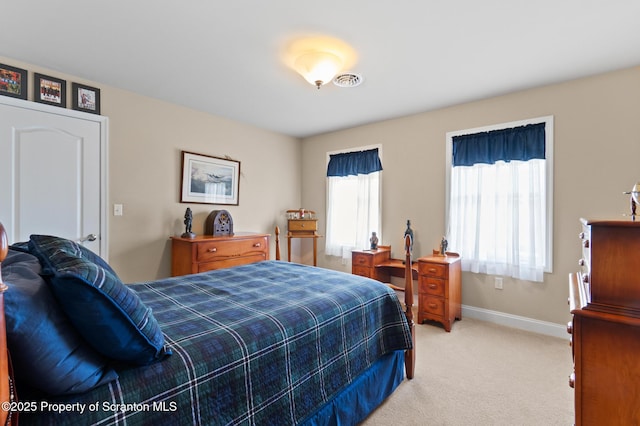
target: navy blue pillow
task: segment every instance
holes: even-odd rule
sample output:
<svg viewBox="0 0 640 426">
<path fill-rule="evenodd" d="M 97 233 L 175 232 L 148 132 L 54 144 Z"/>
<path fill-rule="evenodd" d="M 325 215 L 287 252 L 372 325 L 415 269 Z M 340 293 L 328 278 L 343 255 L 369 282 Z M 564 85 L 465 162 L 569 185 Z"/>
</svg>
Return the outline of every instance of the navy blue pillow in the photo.
<svg viewBox="0 0 640 426">
<path fill-rule="evenodd" d="M 98 255 L 92 251 L 80 244 L 74 243 L 71 241 L 56 237 L 48 236 L 47 237 L 53 240 L 60 240 L 66 242 L 66 249 L 76 256 L 85 258 L 90 261 L 102 267 L 117 277 L 117 275 L 107 262 Z M 30 249 L 30 241 L 20 242 L 13 243 L 10 247 L 13 250 L 31 253 Z"/>
<path fill-rule="evenodd" d="M 100 353 L 115 360 L 141 365 L 147 365 L 165 358 L 171 351 L 165 347 L 165 340 L 158 323 L 149 308 L 141 301 L 136 293 L 121 282 L 112 270 L 87 259 L 77 243 L 62 238 L 40 235 L 31 235 L 28 249 L 40 260 L 45 278 L 51 286 L 52 291 L 62 308 L 71 320 L 75 327 L 90 345 Z"/>
<path fill-rule="evenodd" d="M 3 278 L 9 289 L 4 295 L 8 347 L 11 352 L 17 383 L 22 383 L 52 395 L 59 395 L 85 392 L 119 378 L 116 372 L 108 366 L 108 360 L 97 353 L 85 343 L 56 302 L 48 286 L 40 275 L 41 267 L 37 258 L 27 253 L 9 250 L 8 255 L 2 265 Z"/>
</svg>

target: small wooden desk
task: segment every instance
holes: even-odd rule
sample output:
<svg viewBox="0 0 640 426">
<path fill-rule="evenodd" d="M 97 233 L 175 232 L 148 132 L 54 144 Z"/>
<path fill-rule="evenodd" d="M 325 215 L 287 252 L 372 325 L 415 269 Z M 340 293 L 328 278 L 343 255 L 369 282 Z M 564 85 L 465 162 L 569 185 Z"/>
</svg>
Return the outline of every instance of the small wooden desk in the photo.
<svg viewBox="0 0 640 426">
<path fill-rule="evenodd" d="M 390 257 L 391 246 L 379 246 L 374 250 L 356 250 L 352 251 L 352 273 L 374 279 L 383 282 L 390 282 L 390 277 L 392 276 L 404 278 L 405 274 L 405 265 L 403 259 L 395 259 Z M 417 262 L 412 262 L 412 276 L 414 280 L 418 280 L 418 266 Z"/>
<path fill-rule="evenodd" d="M 389 278 L 383 280 L 383 282 L 390 282 L 390 276 L 405 278 L 405 262 L 400 259 L 392 258 L 380 264 L 374 266 L 380 276 L 384 277 L 388 276 Z M 419 275 L 418 272 L 418 265 L 417 261 L 412 261 L 412 276 L 414 280 L 417 280 Z"/>
</svg>

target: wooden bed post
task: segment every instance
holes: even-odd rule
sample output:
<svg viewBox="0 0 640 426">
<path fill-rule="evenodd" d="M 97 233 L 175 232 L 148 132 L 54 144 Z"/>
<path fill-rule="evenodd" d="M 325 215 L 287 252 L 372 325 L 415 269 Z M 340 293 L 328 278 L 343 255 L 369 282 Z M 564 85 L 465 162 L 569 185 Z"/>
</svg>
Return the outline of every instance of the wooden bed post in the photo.
<svg viewBox="0 0 640 426">
<path fill-rule="evenodd" d="M 280 260 L 281 259 L 280 248 L 280 240 L 279 238 L 280 230 L 278 226 L 276 226 L 275 229 L 275 256 L 276 260 Z"/>
<path fill-rule="evenodd" d="M 0 402 L 4 403 L 12 400 L 11 395 L 10 374 L 9 370 L 8 351 L 6 337 L 6 325 L 4 311 L 4 293 L 8 288 L 2 280 L 1 265 L 8 253 L 8 238 L 4 227 L 0 222 Z M 0 412 L 0 424 L 3 425 L 7 424 L 7 419 L 10 414 L 9 410 L 2 409 Z"/>
<path fill-rule="evenodd" d="M 415 324 L 413 318 L 413 277 L 411 253 L 412 241 L 411 237 L 408 233 L 405 237 L 405 248 L 406 252 L 405 267 L 405 287 L 404 291 L 406 312 L 405 313 L 410 329 L 413 348 L 405 352 L 405 365 L 406 375 L 408 379 L 413 379 L 415 368 L 415 355 L 416 351 L 415 332 Z"/>
</svg>

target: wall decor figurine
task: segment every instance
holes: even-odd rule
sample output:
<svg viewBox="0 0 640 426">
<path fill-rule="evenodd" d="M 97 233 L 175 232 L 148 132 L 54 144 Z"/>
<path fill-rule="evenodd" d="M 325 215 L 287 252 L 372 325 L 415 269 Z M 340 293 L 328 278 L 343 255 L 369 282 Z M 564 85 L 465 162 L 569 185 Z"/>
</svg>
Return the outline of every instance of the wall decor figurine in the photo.
<svg viewBox="0 0 640 426">
<path fill-rule="evenodd" d="M 187 208 L 184 216 L 185 232 L 180 236 L 183 238 L 195 238 L 196 234 L 192 232 L 192 227 L 193 215 L 191 210 L 188 206 Z"/>
</svg>

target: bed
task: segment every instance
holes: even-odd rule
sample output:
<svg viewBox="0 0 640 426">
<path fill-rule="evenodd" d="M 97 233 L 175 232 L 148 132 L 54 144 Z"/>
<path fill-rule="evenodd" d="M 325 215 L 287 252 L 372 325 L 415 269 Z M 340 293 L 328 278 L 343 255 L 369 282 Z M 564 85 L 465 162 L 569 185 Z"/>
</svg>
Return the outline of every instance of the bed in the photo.
<svg viewBox="0 0 640 426">
<path fill-rule="evenodd" d="M 0 260 L 5 284 L 0 274 L 0 398 L 3 404 L 0 421 L 27 424 L 83 425 L 268 424 L 357 424 L 373 411 L 405 378 L 413 378 L 415 354 L 410 270 L 408 276 L 404 312 L 395 292 L 383 283 L 345 273 L 279 261 L 279 235 L 276 229 L 276 260 L 149 282 L 123 285 L 108 264 L 78 244 L 52 236 L 32 236 L 29 242 L 8 246 L 5 231 L 0 223 Z M 40 336 L 34 334 L 42 325 L 25 324 L 39 316 L 45 310 L 45 332 Z M 410 269 L 411 259 L 407 250 L 407 264 Z"/>
</svg>

